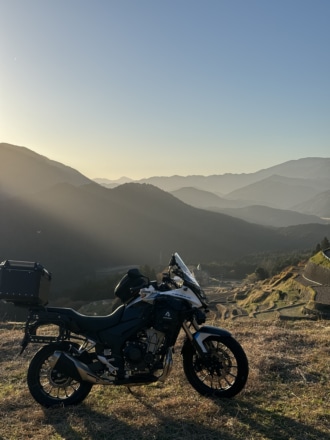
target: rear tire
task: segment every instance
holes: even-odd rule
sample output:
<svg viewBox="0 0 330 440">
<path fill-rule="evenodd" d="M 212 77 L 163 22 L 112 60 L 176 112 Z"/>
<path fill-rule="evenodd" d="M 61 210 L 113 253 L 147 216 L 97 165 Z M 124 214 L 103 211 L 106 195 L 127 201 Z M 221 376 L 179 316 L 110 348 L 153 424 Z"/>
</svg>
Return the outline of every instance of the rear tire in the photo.
<svg viewBox="0 0 330 440">
<path fill-rule="evenodd" d="M 186 342 L 183 351 L 183 366 L 185 374 L 189 382 L 200 394 L 208 396 L 213 396 L 221 398 L 231 398 L 240 392 L 245 385 L 248 377 L 248 361 L 244 351 L 238 342 L 233 337 L 224 337 L 213 335 L 205 339 L 204 344 L 208 349 L 208 353 L 205 357 L 201 357 L 196 351 L 190 342 Z"/>
<path fill-rule="evenodd" d="M 50 363 L 50 358 L 55 351 L 69 351 L 69 347 L 76 344 L 63 343 L 47 345 L 37 352 L 33 358 L 29 366 L 27 376 L 27 383 L 31 394 L 38 403 L 45 407 L 50 407 L 56 405 L 66 406 L 79 404 L 85 399 L 91 390 L 93 384 L 88 382 L 80 382 L 56 371 L 56 365 L 53 370 Z"/>
</svg>

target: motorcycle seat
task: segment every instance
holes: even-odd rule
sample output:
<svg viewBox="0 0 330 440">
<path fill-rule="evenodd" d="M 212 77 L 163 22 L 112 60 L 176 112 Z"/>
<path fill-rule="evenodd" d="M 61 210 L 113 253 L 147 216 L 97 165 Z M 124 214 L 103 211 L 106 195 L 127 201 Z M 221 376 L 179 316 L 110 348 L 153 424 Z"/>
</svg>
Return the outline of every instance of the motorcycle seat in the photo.
<svg viewBox="0 0 330 440">
<path fill-rule="evenodd" d="M 64 319 L 66 323 L 70 322 L 69 329 L 76 332 L 78 331 L 87 332 L 98 332 L 117 325 L 120 321 L 126 306 L 122 305 L 109 315 L 103 316 L 94 316 L 84 315 L 78 312 L 71 308 L 51 307 L 46 308 L 47 312 L 56 313 L 58 319 Z"/>
</svg>

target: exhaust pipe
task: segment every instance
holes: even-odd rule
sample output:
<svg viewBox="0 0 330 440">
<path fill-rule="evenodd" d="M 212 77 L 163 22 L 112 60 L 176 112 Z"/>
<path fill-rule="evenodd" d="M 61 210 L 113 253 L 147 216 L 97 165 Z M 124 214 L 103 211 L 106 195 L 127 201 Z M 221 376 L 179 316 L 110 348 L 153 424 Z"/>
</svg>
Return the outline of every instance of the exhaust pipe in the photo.
<svg viewBox="0 0 330 440">
<path fill-rule="evenodd" d="M 108 379 L 99 377 L 92 372 L 87 365 L 74 358 L 66 353 L 59 351 L 55 351 L 53 355 L 50 358 L 50 363 L 52 368 L 56 370 L 60 373 L 64 375 L 68 376 L 75 380 L 80 382 L 84 381 L 96 384 L 110 385 L 115 379 L 113 376 Z"/>
<path fill-rule="evenodd" d="M 169 347 L 167 351 L 165 360 L 163 373 L 159 378 L 158 380 L 161 382 L 165 382 L 172 370 L 173 364 L 172 353 L 173 355 L 173 347 Z"/>
</svg>

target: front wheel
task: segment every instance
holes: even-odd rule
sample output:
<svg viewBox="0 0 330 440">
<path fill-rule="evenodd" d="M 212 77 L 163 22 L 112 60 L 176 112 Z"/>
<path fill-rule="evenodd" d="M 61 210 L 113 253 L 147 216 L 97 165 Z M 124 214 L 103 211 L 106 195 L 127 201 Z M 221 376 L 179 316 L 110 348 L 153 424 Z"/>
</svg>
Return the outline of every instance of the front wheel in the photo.
<svg viewBox="0 0 330 440">
<path fill-rule="evenodd" d="M 209 352 L 201 357 L 196 351 L 190 342 L 186 342 L 183 351 L 183 366 L 185 374 L 190 384 L 202 395 L 224 398 L 229 398 L 234 396 L 242 390 L 247 380 L 248 374 L 248 361 L 244 351 L 238 342 L 230 336 L 224 337 L 213 335 L 208 337 L 204 340 L 204 344 Z"/>
<path fill-rule="evenodd" d="M 63 344 L 55 344 L 47 345 L 37 352 L 29 365 L 27 377 L 27 383 L 31 394 L 37 402 L 45 407 L 50 407 L 56 405 L 74 405 L 82 402 L 89 393 L 93 384 L 86 382 L 80 382 L 68 376 L 62 374 L 56 370 L 56 366 L 52 369 L 50 359 L 55 351 L 68 351 L 73 344 L 61 343 Z"/>
</svg>

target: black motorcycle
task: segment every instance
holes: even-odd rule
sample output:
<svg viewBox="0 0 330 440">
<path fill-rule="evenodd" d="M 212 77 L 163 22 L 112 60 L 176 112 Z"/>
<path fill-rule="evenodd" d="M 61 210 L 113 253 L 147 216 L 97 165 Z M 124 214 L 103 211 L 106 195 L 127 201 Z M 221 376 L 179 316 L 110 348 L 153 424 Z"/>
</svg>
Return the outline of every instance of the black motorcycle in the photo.
<svg viewBox="0 0 330 440">
<path fill-rule="evenodd" d="M 168 271 L 163 276 L 162 282 L 150 281 L 136 269 L 129 270 L 116 287 L 115 294 L 123 303 L 108 316 L 85 316 L 69 308 L 48 307 L 41 304 L 41 292 L 32 300 L 20 299 L 20 303 L 29 304 L 29 314 L 25 327 L 25 334 L 22 344 L 22 353 L 30 342 L 44 345 L 34 356 L 28 368 L 27 381 L 30 392 L 37 402 L 46 407 L 78 404 L 84 400 L 94 385 L 126 386 L 148 384 L 159 381 L 163 382 L 171 372 L 173 349 L 181 329 L 186 335 L 181 351 L 185 375 L 190 384 L 202 395 L 223 398 L 233 397 L 243 389 L 248 377 L 248 360 L 240 344 L 225 329 L 204 325 L 208 306 L 205 294 L 179 255 L 175 252 L 170 261 Z M 49 276 L 42 266 L 34 270 Z M 15 294 L 9 300 L 15 303 Z M 48 333 L 49 328 L 57 332 Z"/>
</svg>

